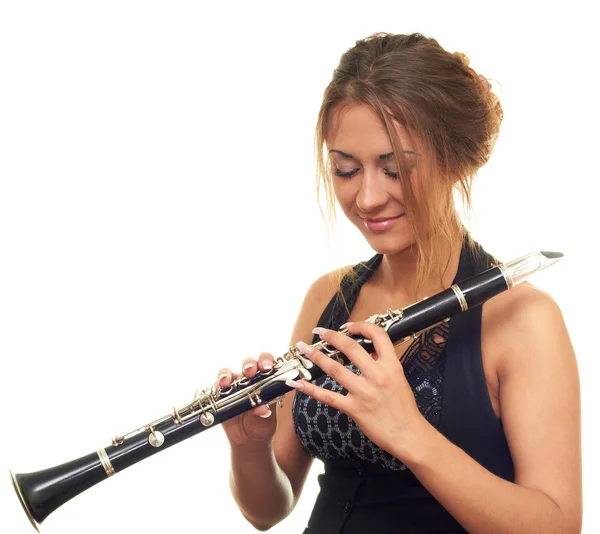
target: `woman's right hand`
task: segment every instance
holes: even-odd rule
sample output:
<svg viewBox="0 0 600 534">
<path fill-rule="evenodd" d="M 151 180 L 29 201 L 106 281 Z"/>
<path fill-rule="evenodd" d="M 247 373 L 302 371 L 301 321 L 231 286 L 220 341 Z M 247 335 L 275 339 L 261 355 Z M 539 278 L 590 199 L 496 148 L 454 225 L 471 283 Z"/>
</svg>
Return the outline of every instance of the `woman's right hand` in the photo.
<svg viewBox="0 0 600 534">
<path fill-rule="evenodd" d="M 270 443 L 275 433 L 277 424 L 275 413 L 271 411 L 268 405 L 264 404 L 221 423 L 231 447 L 237 447 L 265 443 Z M 233 373 L 230 369 L 224 368 L 219 371 L 217 383 L 220 388 L 228 388 L 234 380 L 244 377 L 253 378 L 259 370 L 267 373 L 274 365 L 274 356 L 269 353 L 261 353 L 257 360 L 252 358 L 246 358 L 242 363 L 242 373 Z"/>
</svg>

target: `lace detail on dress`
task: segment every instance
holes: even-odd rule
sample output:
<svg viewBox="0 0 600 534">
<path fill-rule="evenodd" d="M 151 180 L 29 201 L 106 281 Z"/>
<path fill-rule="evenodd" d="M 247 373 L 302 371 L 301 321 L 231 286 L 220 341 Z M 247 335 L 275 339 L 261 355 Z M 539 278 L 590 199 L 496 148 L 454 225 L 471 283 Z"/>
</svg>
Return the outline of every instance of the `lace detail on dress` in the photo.
<svg viewBox="0 0 600 534">
<path fill-rule="evenodd" d="M 445 322 L 426 332 L 411 344 L 402 357 L 402 362 L 408 382 L 413 390 L 419 410 L 423 415 L 435 428 L 439 428 L 442 412 L 442 403 L 443 381 L 446 358 L 446 346 L 448 338 L 449 324 Z"/>
<path fill-rule="evenodd" d="M 311 455 L 322 460 L 357 459 L 371 462 L 392 470 L 405 470 L 406 466 L 399 460 L 376 445 L 366 437 L 351 417 L 298 391 L 295 396 L 293 407 L 293 415 L 296 432 L 304 446 Z M 415 396 L 419 410 L 434 427 L 438 428 L 441 419 L 442 407 L 443 380 L 445 365 L 446 347 L 449 329 L 448 323 L 443 323 L 423 334 L 413 341 L 402 357 L 405 374 Z M 347 394 L 347 390 L 329 376 L 324 376 L 315 381 L 315 384 L 338 393 Z M 357 375 L 361 372 L 351 363 L 346 367 Z"/>
</svg>

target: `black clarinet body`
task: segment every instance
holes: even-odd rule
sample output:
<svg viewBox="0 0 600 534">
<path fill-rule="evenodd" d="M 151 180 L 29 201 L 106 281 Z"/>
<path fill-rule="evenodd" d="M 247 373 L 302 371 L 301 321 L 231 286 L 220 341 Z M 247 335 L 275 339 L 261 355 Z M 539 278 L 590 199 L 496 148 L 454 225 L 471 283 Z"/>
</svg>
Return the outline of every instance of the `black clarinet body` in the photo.
<svg viewBox="0 0 600 534">
<path fill-rule="evenodd" d="M 323 371 L 306 358 L 297 347 L 292 346 L 284 355 L 276 358 L 274 367 L 268 372 L 258 372 L 255 377 L 237 379 L 229 388 L 220 388 L 214 384 L 197 393 L 191 402 L 163 417 L 131 432 L 114 438 L 111 445 L 75 460 L 42 471 L 20 474 L 11 474 L 12 482 L 27 515 L 35 529 L 56 509 L 80 493 L 134 464 L 259 405 L 273 403 L 293 389 L 284 382 L 289 379 L 303 379 L 311 381 L 323 375 Z M 523 281 L 531 274 L 547 267 L 562 257 L 560 252 L 535 252 L 504 264 L 500 264 L 419 302 L 398 310 L 388 309 L 385 314 L 371 316 L 367 320 L 384 328 L 394 344 L 399 344 L 419 335 L 456 314 L 482 304 L 489 299 Z M 333 347 L 322 341 L 312 345 L 345 365 L 347 358 Z M 375 350 L 372 341 L 351 335 L 369 354 Z M 343 328 L 342 333 L 349 335 Z"/>
</svg>

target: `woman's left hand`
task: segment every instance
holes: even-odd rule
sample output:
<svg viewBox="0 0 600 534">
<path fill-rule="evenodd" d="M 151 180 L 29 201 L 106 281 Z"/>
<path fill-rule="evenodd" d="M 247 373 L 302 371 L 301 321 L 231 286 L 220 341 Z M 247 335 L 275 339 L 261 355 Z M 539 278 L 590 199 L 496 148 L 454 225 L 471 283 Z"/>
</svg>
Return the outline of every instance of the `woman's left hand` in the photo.
<svg viewBox="0 0 600 534">
<path fill-rule="evenodd" d="M 352 417 L 363 432 L 371 441 L 391 454 L 397 456 L 398 451 L 406 450 L 420 425 L 426 421 L 418 409 L 413 392 L 405 377 L 404 371 L 389 337 L 383 328 L 364 321 L 346 324 L 346 330 L 352 335 L 359 335 L 374 342 L 375 353 L 369 354 L 353 339 L 336 331 L 320 328 L 313 330 L 320 338 L 340 351 L 360 370 L 360 375 L 356 375 L 350 370 L 313 347 L 300 342 L 297 346 L 306 356 L 348 391 L 347 396 L 317 386 L 307 381 L 288 381 L 289 385 L 304 392 L 322 403 L 337 409 Z"/>
</svg>

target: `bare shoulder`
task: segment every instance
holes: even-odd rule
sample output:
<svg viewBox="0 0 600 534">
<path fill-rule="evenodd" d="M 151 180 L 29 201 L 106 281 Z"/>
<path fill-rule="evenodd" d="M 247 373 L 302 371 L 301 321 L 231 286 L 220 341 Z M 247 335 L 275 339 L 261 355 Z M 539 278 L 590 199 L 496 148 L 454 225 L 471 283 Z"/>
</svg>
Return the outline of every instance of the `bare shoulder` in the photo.
<svg viewBox="0 0 600 534">
<path fill-rule="evenodd" d="M 549 294 L 529 283 L 524 283 L 491 299 L 484 306 L 484 345 L 492 349 L 498 375 L 500 379 L 515 369 L 521 369 L 528 364 L 537 365 L 541 363 L 538 359 L 543 358 L 546 366 L 553 360 L 573 360 L 574 356 L 567 329 L 560 307 Z"/>
<path fill-rule="evenodd" d="M 512 322 L 518 319 L 523 319 L 528 317 L 532 313 L 540 312 L 546 315 L 562 315 L 559 307 L 552 296 L 532 284 L 525 282 L 492 298 L 487 304 L 489 309 L 496 315 L 495 320 L 505 322 Z"/>
<path fill-rule="evenodd" d="M 353 266 L 351 265 L 347 265 L 324 274 L 318 278 L 312 283 L 307 292 L 307 296 L 318 300 L 329 301 L 330 299 L 338 289 L 340 283 L 344 276 L 352 270 Z"/>
<path fill-rule="evenodd" d="M 340 281 L 354 267 L 350 265 L 336 269 L 321 276 L 314 281 L 307 290 L 302 306 L 295 325 L 292 337 L 297 341 L 301 340 L 309 343 L 312 337 L 311 333 L 322 313 L 329 302 L 339 288 Z"/>
</svg>

